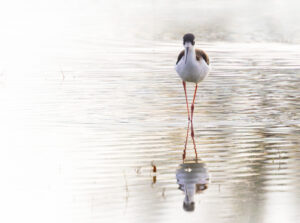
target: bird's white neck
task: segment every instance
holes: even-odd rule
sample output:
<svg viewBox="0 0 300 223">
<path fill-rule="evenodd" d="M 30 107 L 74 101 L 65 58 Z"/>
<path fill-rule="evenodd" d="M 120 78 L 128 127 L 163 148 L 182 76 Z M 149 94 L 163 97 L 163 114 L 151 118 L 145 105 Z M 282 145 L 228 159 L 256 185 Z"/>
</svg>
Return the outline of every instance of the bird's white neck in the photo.
<svg viewBox="0 0 300 223">
<path fill-rule="evenodd" d="M 195 50 L 193 45 L 189 45 L 191 46 L 185 47 L 185 62 L 186 64 L 194 61 L 195 59 L 196 61 Z"/>
<path fill-rule="evenodd" d="M 184 202 L 186 203 L 190 203 L 194 201 L 195 190 L 196 188 L 195 189 L 195 184 L 186 184 L 185 187 L 185 197 Z"/>
</svg>

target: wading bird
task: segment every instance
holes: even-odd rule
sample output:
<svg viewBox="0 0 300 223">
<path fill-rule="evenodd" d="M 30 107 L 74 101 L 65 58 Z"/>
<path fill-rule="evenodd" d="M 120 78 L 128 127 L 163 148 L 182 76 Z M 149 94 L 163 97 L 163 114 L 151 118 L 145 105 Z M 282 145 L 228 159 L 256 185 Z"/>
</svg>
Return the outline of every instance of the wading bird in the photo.
<svg viewBox="0 0 300 223">
<path fill-rule="evenodd" d="M 194 48 L 195 42 L 195 36 L 190 33 L 183 35 L 183 45 L 185 49 L 181 51 L 178 57 L 175 68 L 177 73 L 178 73 L 182 80 L 185 93 L 188 115 L 188 120 L 192 122 L 193 118 L 194 107 L 196 94 L 198 86 L 198 83 L 202 81 L 208 74 L 210 69 L 209 64 L 209 59 L 206 53 L 202 50 Z M 191 107 L 191 116 L 190 118 L 189 109 L 187 96 L 186 89 L 186 82 L 192 82 L 196 84 L 195 88 L 194 95 Z M 193 136 L 193 130 L 192 133 Z"/>
</svg>

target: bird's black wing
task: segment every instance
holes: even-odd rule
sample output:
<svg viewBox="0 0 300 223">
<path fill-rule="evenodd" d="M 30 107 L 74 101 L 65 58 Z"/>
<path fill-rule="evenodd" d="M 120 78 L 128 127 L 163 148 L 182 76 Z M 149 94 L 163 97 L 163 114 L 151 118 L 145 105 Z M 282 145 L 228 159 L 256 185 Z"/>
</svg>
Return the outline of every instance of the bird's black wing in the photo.
<svg viewBox="0 0 300 223">
<path fill-rule="evenodd" d="M 199 62 L 201 57 L 206 61 L 207 65 L 209 65 L 209 58 L 207 54 L 202 50 L 198 49 L 194 50 L 196 51 L 196 58 Z"/>
<path fill-rule="evenodd" d="M 184 55 L 184 50 L 182 50 L 178 56 L 178 58 L 176 64 L 179 62 Z"/>
</svg>

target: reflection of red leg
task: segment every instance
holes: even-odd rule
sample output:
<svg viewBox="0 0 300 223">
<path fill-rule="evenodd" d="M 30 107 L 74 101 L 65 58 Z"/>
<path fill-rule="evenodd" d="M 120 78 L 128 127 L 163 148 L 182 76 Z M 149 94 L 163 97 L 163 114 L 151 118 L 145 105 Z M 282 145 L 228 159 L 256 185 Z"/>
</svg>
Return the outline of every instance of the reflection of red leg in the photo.
<svg viewBox="0 0 300 223">
<path fill-rule="evenodd" d="M 186 88 L 186 82 L 183 81 L 183 86 L 184 88 L 186 101 L 188 114 L 188 120 L 190 120 L 189 108 L 188 103 L 187 95 Z"/>
<path fill-rule="evenodd" d="M 196 145 L 194 137 L 194 133 L 193 122 L 191 124 L 191 135 L 193 142 L 194 148 L 196 159 L 197 161 L 197 152 Z"/>
<path fill-rule="evenodd" d="M 191 119 L 193 122 L 193 117 L 194 107 L 196 95 L 198 86 L 198 85 L 197 83 L 195 88 L 193 100 L 191 107 Z"/>
<path fill-rule="evenodd" d="M 188 139 L 189 131 L 190 123 L 189 121 L 187 131 L 186 138 L 184 146 L 183 155 L 183 163 L 186 157 L 186 150 Z"/>
<path fill-rule="evenodd" d="M 196 84 L 194 94 L 193 100 L 191 108 L 191 123 L 192 121 L 191 126 L 191 135 L 193 142 L 195 154 L 196 156 L 196 160 L 197 158 L 197 152 L 196 145 L 194 137 L 194 133 L 193 122 L 193 118 L 194 108 L 196 95 L 198 86 L 198 84 Z"/>
</svg>

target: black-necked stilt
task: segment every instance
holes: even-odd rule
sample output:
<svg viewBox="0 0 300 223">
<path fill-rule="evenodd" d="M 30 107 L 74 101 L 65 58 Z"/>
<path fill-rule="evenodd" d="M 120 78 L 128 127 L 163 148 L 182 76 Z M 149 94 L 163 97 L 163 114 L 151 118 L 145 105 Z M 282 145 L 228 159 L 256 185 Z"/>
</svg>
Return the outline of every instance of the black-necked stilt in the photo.
<svg viewBox="0 0 300 223">
<path fill-rule="evenodd" d="M 183 35 L 183 44 L 185 49 L 181 51 L 178 57 L 175 68 L 177 72 L 183 81 L 183 85 L 185 93 L 187 107 L 188 113 L 188 120 L 192 122 L 193 118 L 194 106 L 198 83 L 204 79 L 208 74 L 210 69 L 209 64 L 209 59 L 206 53 L 202 50 L 194 48 L 195 42 L 195 36 L 190 33 Z M 186 82 L 192 82 L 196 84 L 194 95 L 191 107 L 191 118 L 190 118 L 188 102 L 186 90 Z M 193 136 L 193 130 L 192 133 Z"/>
</svg>

